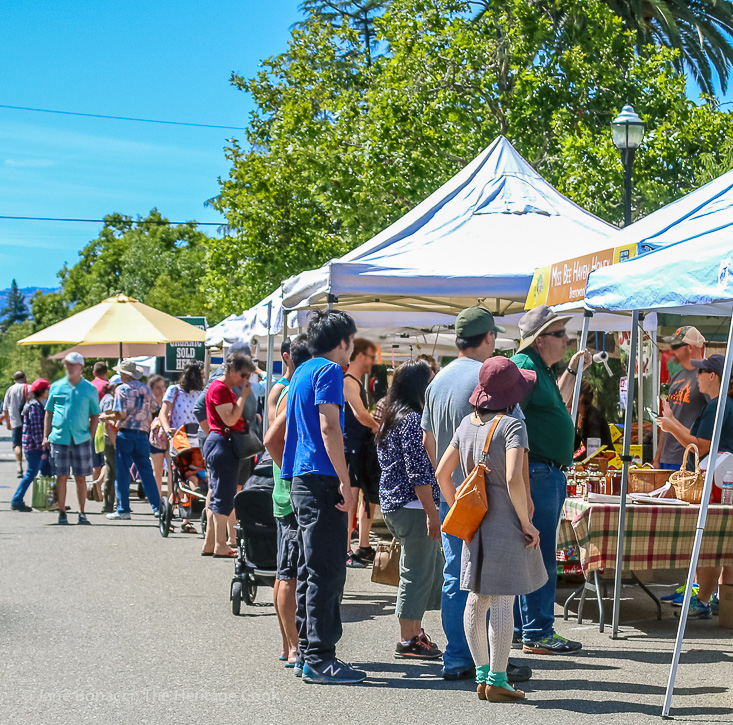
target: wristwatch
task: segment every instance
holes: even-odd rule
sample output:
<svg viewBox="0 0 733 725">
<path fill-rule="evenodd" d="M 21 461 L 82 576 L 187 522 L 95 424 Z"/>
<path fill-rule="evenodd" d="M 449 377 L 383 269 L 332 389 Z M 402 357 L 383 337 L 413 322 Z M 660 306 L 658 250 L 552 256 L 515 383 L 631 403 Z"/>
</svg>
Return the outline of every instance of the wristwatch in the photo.
<svg viewBox="0 0 733 725">
<path fill-rule="evenodd" d="M 578 372 L 577 370 L 574 370 L 569 367 L 571 366 L 568 366 L 567 371 L 568 372 L 572 375 L 575 376 L 577 376 Z"/>
</svg>

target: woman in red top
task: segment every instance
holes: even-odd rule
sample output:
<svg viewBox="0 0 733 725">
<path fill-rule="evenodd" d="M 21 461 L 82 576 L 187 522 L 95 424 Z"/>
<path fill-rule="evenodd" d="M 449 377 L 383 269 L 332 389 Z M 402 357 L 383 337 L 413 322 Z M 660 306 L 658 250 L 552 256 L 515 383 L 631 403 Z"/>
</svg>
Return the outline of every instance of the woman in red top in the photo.
<svg viewBox="0 0 733 725">
<path fill-rule="evenodd" d="M 222 367 L 223 375 L 211 382 L 206 394 L 206 407 L 209 432 L 203 447 L 203 452 L 209 474 L 210 502 L 207 510 L 208 524 L 207 532 L 213 529 L 214 541 L 213 549 L 207 550 L 210 545 L 210 536 L 205 540 L 202 555 L 212 555 L 216 557 L 236 557 L 236 551 L 227 545 L 227 519 L 233 515 L 233 500 L 236 492 L 240 462 L 235 453 L 231 438 L 231 431 L 245 431 L 246 422 L 242 417 L 244 402 L 251 390 L 250 375 L 255 372 L 255 367 L 250 357 L 237 353 L 230 353 Z M 234 390 L 235 386 L 242 388 L 238 397 Z"/>
</svg>

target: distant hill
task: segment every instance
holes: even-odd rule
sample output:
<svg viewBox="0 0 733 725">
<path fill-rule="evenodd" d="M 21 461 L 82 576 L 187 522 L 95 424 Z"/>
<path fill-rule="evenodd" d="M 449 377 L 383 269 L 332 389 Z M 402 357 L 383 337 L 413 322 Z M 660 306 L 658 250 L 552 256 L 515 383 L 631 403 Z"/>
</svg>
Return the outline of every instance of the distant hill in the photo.
<svg viewBox="0 0 733 725">
<path fill-rule="evenodd" d="M 30 299 L 36 291 L 40 291 L 44 293 L 54 292 L 58 291 L 58 288 L 25 287 L 27 288 L 20 288 L 20 290 L 23 294 L 26 303 L 30 310 Z M 7 296 L 9 292 L 9 288 L 4 290 L 0 290 L 0 310 L 4 307 L 7 301 Z"/>
</svg>

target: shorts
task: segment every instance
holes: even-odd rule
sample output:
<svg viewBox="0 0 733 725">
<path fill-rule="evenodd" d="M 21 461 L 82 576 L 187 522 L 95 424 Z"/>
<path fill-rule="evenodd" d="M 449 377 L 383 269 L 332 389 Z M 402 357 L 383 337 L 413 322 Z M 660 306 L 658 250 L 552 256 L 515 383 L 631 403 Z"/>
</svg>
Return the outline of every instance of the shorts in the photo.
<svg viewBox="0 0 733 725">
<path fill-rule="evenodd" d="M 164 454 L 168 452 L 167 449 L 163 448 L 158 448 L 151 445 L 150 448 L 150 454 L 153 455 L 157 455 Z"/>
<path fill-rule="evenodd" d="M 283 517 L 276 517 L 278 550 L 276 580 L 293 580 L 298 578 L 298 567 L 299 547 L 297 538 L 298 530 L 297 521 L 293 512 Z"/>
<path fill-rule="evenodd" d="M 105 465 L 104 452 L 96 452 L 94 449 L 92 452 L 92 464 L 94 468 L 100 468 Z"/>
<path fill-rule="evenodd" d="M 367 502 L 374 505 L 379 505 L 379 485 L 381 476 L 374 439 L 370 438 L 359 451 L 347 451 L 345 455 L 347 467 L 352 487 L 361 489 Z"/>
<path fill-rule="evenodd" d="M 65 445 L 61 444 L 51 444 L 51 456 L 54 466 L 56 476 L 67 476 L 71 474 L 77 477 L 86 477 L 91 476 L 93 472 L 92 461 L 92 455 L 93 451 L 91 438 L 90 440 L 76 444 Z"/>
<path fill-rule="evenodd" d="M 22 446 L 22 426 L 17 426 L 12 429 L 12 444 L 13 448 L 20 447 Z"/>
</svg>

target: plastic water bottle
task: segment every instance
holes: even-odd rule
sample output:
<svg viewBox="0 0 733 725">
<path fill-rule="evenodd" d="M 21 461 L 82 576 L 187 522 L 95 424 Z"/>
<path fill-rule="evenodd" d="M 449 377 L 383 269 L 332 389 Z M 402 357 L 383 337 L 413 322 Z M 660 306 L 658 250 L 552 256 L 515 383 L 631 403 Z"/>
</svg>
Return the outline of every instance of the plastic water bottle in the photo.
<svg viewBox="0 0 733 725">
<path fill-rule="evenodd" d="M 733 471 L 728 471 L 724 477 L 723 481 L 721 499 L 721 504 L 730 506 L 733 505 Z"/>
</svg>

